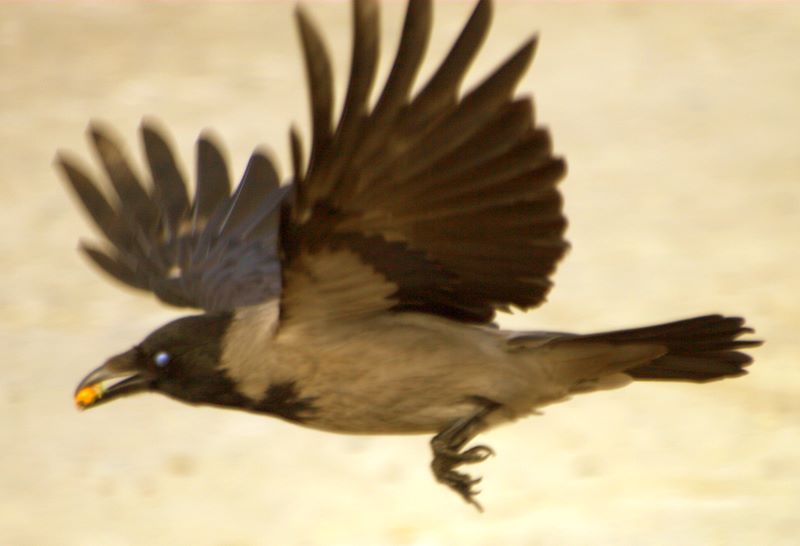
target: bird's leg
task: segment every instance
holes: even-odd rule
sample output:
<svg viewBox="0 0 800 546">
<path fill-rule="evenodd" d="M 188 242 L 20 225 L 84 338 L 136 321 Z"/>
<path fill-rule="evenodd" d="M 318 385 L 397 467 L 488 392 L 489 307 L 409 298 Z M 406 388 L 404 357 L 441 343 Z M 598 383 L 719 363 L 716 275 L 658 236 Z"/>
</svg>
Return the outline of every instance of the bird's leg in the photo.
<svg viewBox="0 0 800 546">
<path fill-rule="evenodd" d="M 457 472 L 455 468 L 464 464 L 473 464 L 483 461 L 495 453 L 488 446 L 482 445 L 474 446 L 462 451 L 466 444 L 486 428 L 485 417 L 497 408 L 498 404 L 485 400 L 484 406 L 471 415 L 456 421 L 436 435 L 431 441 L 431 446 L 434 456 L 431 465 L 434 475 L 439 482 L 446 485 L 455 491 L 466 501 L 482 512 L 482 507 L 473 497 L 480 492 L 474 489 L 475 485 L 480 482 L 481 478 L 473 478 L 465 473 Z"/>
</svg>

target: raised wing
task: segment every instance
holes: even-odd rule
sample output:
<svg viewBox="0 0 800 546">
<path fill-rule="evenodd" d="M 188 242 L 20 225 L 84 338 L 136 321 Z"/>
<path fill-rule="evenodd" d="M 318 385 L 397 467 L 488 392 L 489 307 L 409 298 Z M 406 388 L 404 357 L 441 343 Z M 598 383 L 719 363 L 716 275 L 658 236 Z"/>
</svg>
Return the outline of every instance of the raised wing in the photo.
<svg viewBox="0 0 800 546">
<path fill-rule="evenodd" d="M 379 55 L 378 1 L 354 1 L 354 39 L 349 83 L 339 121 L 333 126 L 333 85 L 329 58 L 319 32 L 302 10 L 296 12 L 309 82 L 312 123 L 311 155 L 305 170 L 298 136 L 292 132 L 296 188 L 292 210 L 284 215 L 281 236 L 285 257 L 282 321 L 332 320 L 386 310 L 415 310 L 471 322 L 489 322 L 497 309 L 534 307 L 542 302 L 552 283 L 547 279 L 568 247 L 563 235 L 566 225 L 556 184 L 566 172 L 563 160 L 553 157 L 548 132 L 535 126 L 531 99 L 513 97 L 514 89 L 533 57 L 536 40 L 529 40 L 474 89 L 460 96 L 460 85 L 490 26 L 491 2 L 480 1 L 454 45 L 426 85 L 412 96 L 411 90 L 426 49 L 431 27 L 431 1 L 410 0 L 395 61 L 385 84 L 373 106 L 368 105 Z"/>
<path fill-rule="evenodd" d="M 145 184 L 135 172 L 121 147 L 106 128 L 94 123 L 89 132 L 94 149 L 113 190 L 108 198 L 99 182 L 71 156 L 63 152 L 58 154 L 57 161 L 69 185 L 105 239 L 102 246 L 81 242 L 81 250 L 100 268 L 115 279 L 134 288 L 151 291 L 163 301 L 171 305 L 201 308 L 210 311 L 222 311 L 277 298 L 281 290 L 280 264 L 277 255 L 278 230 L 280 205 L 291 186 L 279 187 L 278 175 L 267 156 L 257 150 L 251 157 L 241 182 L 232 194 L 226 162 L 218 146 L 208 134 L 201 135 L 197 142 L 197 170 L 194 196 L 190 197 L 175 156 L 161 130 L 150 120 L 141 125 L 142 142 L 152 182 Z"/>
</svg>

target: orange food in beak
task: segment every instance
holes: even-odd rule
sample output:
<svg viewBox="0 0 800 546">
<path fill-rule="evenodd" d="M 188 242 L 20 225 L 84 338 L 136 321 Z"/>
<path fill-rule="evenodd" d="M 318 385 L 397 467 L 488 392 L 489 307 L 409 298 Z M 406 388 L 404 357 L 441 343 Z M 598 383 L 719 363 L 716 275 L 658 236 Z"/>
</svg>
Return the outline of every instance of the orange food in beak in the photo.
<svg viewBox="0 0 800 546">
<path fill-rule="evenodd" d="M 83 409 L 93 404 L 98 399 L 102 397 L 103 393 L 102 384 L 97 384 L 85 387 L 76 393 L 74 400 L 79 409 Z"/>
</svg>

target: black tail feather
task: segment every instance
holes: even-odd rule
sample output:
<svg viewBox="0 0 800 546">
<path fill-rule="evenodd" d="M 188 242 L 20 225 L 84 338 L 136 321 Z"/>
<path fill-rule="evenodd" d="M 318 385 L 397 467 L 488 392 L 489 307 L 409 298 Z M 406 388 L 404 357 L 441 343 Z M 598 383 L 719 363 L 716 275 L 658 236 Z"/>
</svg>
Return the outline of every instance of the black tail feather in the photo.
<svg viewBox="0 0 800 546">
<path fill-rule="evenodd" d="M 615 343 L 651 343 L 663 345 L 668 349 L 667 354 L 645 365 L 626 370 L 627 374 L 638 380 L 668 380 L 704 382 L 747 374 L 746 368 L 752 361 L 752 357 L 739 350 L 762 345 L 762 340 L 736 339 L 745 334 L 754 333 L 753 329 L 745 326 L 745 319 L 738 317 L 725 317 L 721 315 L 708 315 L 650 327 L 587 335 L 582 338 Z"/>
</svg>

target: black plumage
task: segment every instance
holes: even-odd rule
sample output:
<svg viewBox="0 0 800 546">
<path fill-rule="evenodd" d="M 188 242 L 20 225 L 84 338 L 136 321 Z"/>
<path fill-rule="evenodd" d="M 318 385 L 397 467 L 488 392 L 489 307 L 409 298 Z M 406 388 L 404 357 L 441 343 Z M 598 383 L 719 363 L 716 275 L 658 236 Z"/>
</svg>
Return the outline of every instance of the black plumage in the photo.
<svg viewBox="0 0 800 546">
<path fill-rule="evenodd" d="M 94 123 L 90 128 L 91 140 L 115 193 L 110 201 L 84 168 L 68 154 L 60 153 L 57 162 L 70 186 L 105 238 L 110 248 L 82 242 L 81 249 L 106 273 L 132 287 L 153 292 L 163 301 L 171 305 L 201 308 L 210 311 L 221 311 L 258 303 L 280 294 L 280 266 L 277 255 L 277 230 L 281 204 L 291 186 L 279 187 L 279 179 L 271 160 L 260 152 L 253 152 L 241 182 L 232 194 L 226 162 L 222 153 L 209 135 L 202 135 L 197 141 L 197 170 L 196 185 L 191 205 L 185 181 L 166 138 L 151 120 L 141 125 L 142 140 L 151 176 L 151 183 L 143 183 L 135 174 L 126 155 L 108 128 Z"/>
</svg>

